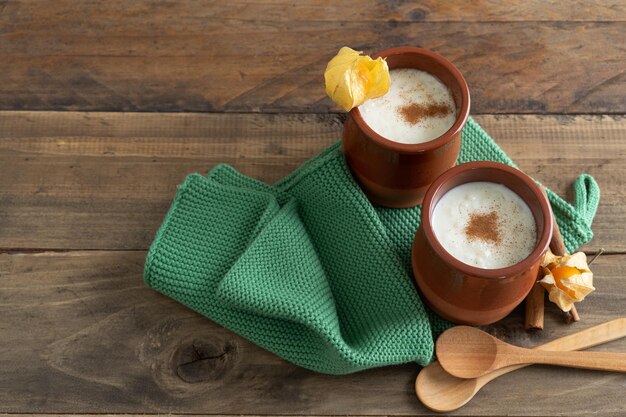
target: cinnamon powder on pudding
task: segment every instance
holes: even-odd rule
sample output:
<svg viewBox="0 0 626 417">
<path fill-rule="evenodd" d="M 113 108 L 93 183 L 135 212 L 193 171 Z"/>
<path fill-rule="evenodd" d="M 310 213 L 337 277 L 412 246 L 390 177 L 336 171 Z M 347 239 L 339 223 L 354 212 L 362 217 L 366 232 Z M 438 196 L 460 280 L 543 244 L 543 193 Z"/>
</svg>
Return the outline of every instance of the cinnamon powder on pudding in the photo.
<svg viewBox="0 0 626 417">
<path fill-rule="evenodd" d="M 502 243 L 499 231 L 499 221 L 497 212 L 492 211 L 488 213 L 474 213 L 470 215 L 469 221 L 464 230 L 467 236 L 471 240 L 478 239 L 496 244 Z"/>
<path fill-rule="evenodd" d="M 404 120 L 408 123 L 413 124 L 419 123 L 422 119 L 430 117 L 443 117 L 451 113 L 452 109 L 448 105 L 441 103 L 432 103 L 425 105 L 415 103 L 411 103 L 401 107 L 399 111 Z"/>
</svg>

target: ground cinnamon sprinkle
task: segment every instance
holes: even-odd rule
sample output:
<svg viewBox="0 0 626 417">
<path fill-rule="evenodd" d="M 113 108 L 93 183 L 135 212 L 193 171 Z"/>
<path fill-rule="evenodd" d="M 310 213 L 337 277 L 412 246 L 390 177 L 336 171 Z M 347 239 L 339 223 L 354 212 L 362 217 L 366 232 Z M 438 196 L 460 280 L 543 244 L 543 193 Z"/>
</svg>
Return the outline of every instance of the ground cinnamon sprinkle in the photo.
<svg viewBox="0 0 626 417">
<path fill-rule="evenodd" d="M 441 103 L 433 103 L 426 105 L 411 103 L 400 108 L 400 113 L 406 122 L 413 124 L 419 123 L 423 118 L 432 117 L 442 117 L 451 113 L 452 109 L 448 105 Z"/>
<path fill-rule="evenodd" d="M 465 228 L 465 232 L 470 240 L 479 239 L 487 242 L 491 242 L 498 245 L 501 241 L 499 230 L 499 225 L 498 214 L 494 211 L 485 214 L 483 213 L 473 213 L 470 217 L 469 221 Z"/>
</svg>

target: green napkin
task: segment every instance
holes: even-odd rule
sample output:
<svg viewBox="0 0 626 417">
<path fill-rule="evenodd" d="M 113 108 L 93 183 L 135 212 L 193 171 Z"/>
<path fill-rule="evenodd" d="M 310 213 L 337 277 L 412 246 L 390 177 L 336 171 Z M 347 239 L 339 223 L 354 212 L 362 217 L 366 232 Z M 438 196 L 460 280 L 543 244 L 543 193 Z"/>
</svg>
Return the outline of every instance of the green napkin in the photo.
<svg viewBox="0 0 626 417">
<path fill-rule="evenodd" d="M 410 247 L 420 220 L 420 207 L 408 209 L 390 209 L 372 205 L 354 181 L 347 167 L 339 143 L 331 146 L 276 184 L 269 185 L 245 176 L 226 165 L 218 165 L 206 177 L 193 173 L 182 184 L 147 256 L 144 276 L 146 284 L 270 351 L 296 364 L 322 373 L 343 374 L 380 366 L 410 362 L 426 365 L 433 359 L 434 339 L 449 324 L 425 308 L 415 288 L 411 274 Z M 591 176 L 583 175 L 575 182 L 575 205 L 570 205 L 553 193 L 548 194 L 568 249 L 572 250 L 592 239 L 591 224 L 599 199 L 599 188 Z M 460 163 L 475 160 L 494 160 L 512 165 L 512 161 L 471 118 L 463 131 Z"/>
</svg>

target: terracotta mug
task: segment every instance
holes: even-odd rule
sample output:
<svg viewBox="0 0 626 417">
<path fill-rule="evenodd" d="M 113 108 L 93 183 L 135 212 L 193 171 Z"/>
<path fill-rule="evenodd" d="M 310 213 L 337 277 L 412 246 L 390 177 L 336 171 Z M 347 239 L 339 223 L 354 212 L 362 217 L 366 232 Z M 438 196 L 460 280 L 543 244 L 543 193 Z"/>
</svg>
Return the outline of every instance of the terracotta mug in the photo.
<svg viewBox="0 0 626 417">
<path fill-rule="evenodd" d="M 426 193 L 421 211 L 421 223 L 415 237 L 412 249 L 412 263 L 414 275 L 421 293 L 425 301 L 436 313 L 455 323 L 473 325 L 484 325 L 492 323 L 505 317 L 524 300 L 537 279 L 542 259 L 548 249 L 553 229 L 553 216 L 550 204 L 545 193 L 532 179 L 517 169 L 495 162 L 480 161 L 463 164 L 449 170 L 435 180 Z M 478 181 L 484 181 L 502 184 L 518 195 L 529 207 L 535 220 L 537 235 L 537 240 L 534 250 L 523 260 L 509 267 L 497 269 L 485 269 L 472 266 L 462 262 L 447 252 L 438 240 L 433 230 L 431 220 L 434 209 L 438 202 L 447 191 L 461 184 Z"/>
<path fill-rule="evenodd" d="M 442 173 L 456 164 L 460 150 L 461 132 L 469 115 L 470 103 L 470 93 L 466 82 L 462 75 L 454 65 L 437 53 L 424 49 L 413 47 L 398 47 L 385 50 L 373 55 L 373 58 L 381 57 L 385 58 L 390 69 L 401 68 L 413 68 L 427 72 L 439 78 L 450 90 L 454 98 L 457 111 L 456 121 L 448 131 L 436 139 L 421 144 L 404 144 L 389 140 L 373 131 L 365 122 L 357 106 L 350 111 L 344 127 L 343 136 L 343 149 L 348 164 L 355 178 L 369 199 L 373 202 L 387 207 L 402 208 L 410 207 L 420 204 L 429 185 Z"/>
</svg>

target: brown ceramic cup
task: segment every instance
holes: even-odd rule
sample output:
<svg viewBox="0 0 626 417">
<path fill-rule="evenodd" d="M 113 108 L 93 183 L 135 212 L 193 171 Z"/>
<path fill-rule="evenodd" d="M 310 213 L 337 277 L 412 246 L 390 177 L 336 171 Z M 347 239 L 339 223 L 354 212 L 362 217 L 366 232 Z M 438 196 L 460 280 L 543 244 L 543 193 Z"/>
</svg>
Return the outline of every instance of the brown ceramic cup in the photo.
<svg viewBox="0 0 626 417">
<path fill-rule="evenodd" d="M 421 144 L 404 144 L 389 140 L 373 131 L 365 122 L 357 106 L 350 111 L 344 127 L 343 136 L 343 149 L 348 164 L 356 180 L 371 201 L 384 206 L 398 208 L 411 207 L 420 204 L 429 185 L 442 173 L 456 164 L 460 150 L 461 132 L 469 115 L 470 103 L 470 94 L 466 81 L 455 66 L 437 53 L 424 49 L 413 47 L 398 47 L 385 50 L 374 55 L 373 58 L 381 57 L 385 58 L 390 69 L 401 68 L 413 68 L 427 72 L 439 78 L 450 90 L 454 98 L 457 112 L 456 121 L 448 131 L 436 139 Z"/>
<path fill-rule="evenodd" d="M 517 169 L 495 162 L 480 161 L 463 164 L 449 170 L 435 180 L 426 193 L 421 211 L 421 223 L 415 237 L 412 249 L 412 265 L 415 278 L 425 301 L 436 313 L 455 323 L 473 325 L 483 325 L 492 323 L 505 317 L 527 296 L 538 276 L 541 261 L 549 246 L 553 228 L 553 215 L 548 199 L 542 189 L 530 178 Z M 530 209 L 535 219 L 537 235 L 537 241 L 534 249 L 529 256 L 517 264 L 502 269 L 486 269 L 474 267 L 460 261 L 447 252 L 438 240 L 432 228 L 431 218 L 435 207 L 444 194 L 451 189 L 463 183 L 484 181 L 502 184 L 520 196 Z"/>
</svg>

